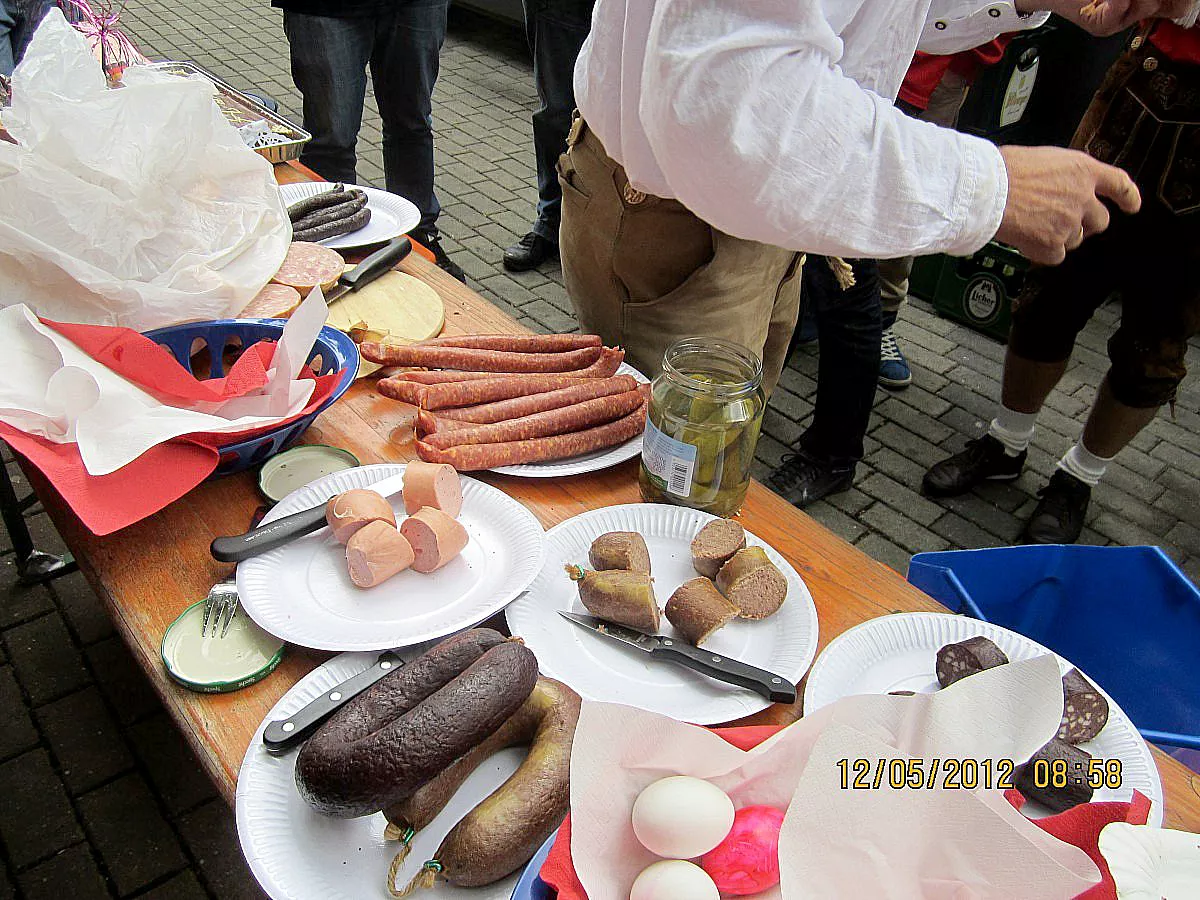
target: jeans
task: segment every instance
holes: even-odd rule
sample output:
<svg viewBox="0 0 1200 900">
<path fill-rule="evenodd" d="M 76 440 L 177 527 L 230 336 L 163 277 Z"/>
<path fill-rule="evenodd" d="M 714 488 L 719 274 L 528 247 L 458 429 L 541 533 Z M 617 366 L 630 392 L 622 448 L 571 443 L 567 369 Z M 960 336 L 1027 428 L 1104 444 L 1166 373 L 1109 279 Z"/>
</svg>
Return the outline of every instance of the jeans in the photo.
<svg viewBox="0 0 1200 900">
<path fill-rule="evenodd" d="M 853 265 L 856 283 L 848 289 L 840 289 L 827 260 L 811 256 L 804 267 L 801 297 L 802 306 L 813 311 L 820 335 L 817 394 L 811 423 L 798 442 L 798 448 L 818 461 L 837 468 L 852 468 L 864 456 L 864 441 L 874 401 L 879 370 L 882 327 L 878 266 L 875 260 L 846 260 Z"/>
<path fill-rule="evenodd" d="M 0 0 L 0 75 L 11 76 L 16 64 L 19 63 L 36 29 L 44 15 L 55 5 L 51 0 Z"/>
<path fill-rule="evenodd" d="M 434 191 L 434 147 L 430 98 L 439 72 L 439 54 L 445 38 L 449 0 L 406 0 L 375 16 L 340 18 L 284 12 L 284 27 L 290 46 L 293 80 L 303 96 L 304 127 L 314 136 L 302 152 L 301 161 L 329 181 L 356 183 L 356 146 L 366 92 L 366 70 L 369 66 L 383 126 L 383 154 L 387 190 L 413 202 L 421 212 L 420 230 L 435 235 L 440 206 Z"/>
<path fill-rule="evenodd" d="M 523 0 L 528 43 L 533 56 L 535 85 L 541 105 L 532 117 L 539 199 L 533 233 L 558 245 L 562 197 L 556 170 L 557 159 L 566 150 L 566 141 L 574 108 L 573 75 L 576 59 L 590 29 L 594 0 Z"/>
</svg>

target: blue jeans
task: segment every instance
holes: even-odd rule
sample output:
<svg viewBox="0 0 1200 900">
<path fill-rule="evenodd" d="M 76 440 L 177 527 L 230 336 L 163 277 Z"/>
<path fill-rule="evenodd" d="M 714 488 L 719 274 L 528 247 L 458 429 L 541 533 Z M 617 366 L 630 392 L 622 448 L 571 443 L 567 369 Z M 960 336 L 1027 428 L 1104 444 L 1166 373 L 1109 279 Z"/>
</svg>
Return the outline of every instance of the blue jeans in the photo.
<svg viewBox="0 0 1200 900">
<path fill-rule="evenodd" d="M 527 37 L 534 63 L 534 79 L 541 106 L 532 116 L 538 190 L 537 218 L 532 230 L 537 235 L 558 245 L 562 196 L 556 169 L 557 160 L 564 151 L 574 109 L 573 74 L 577 56 L 590 30 L 594 0 L 523 0 Z"/>
<path fill-rule="evenodd" d="M 284 28 L 290 47 L 292 76 L 303 97 L 304 127 L 313 135 L 300 160 L 327 180 L 356 183 L 356 146 L 366 92 L 366 71 L 369 66 L 383 126 L 383 154 L 387 190 L 413 202 L 421 212 L 420 229 L 435 235 L 440 206 L 434 192 L 434 146 L 430 98 L 439 72 L 439 55 L 445 37 L 449 0 L 406 0 L 375 16 L 340 18 L 284 12 Z"/>
<path fill-rule="evenodd" d="M 0 75 L 11 76 L 16 64 L 19 63 L 38 25 L 47 11 L 56 4 L 50 0 L 0 0 Z"/>
</svg>

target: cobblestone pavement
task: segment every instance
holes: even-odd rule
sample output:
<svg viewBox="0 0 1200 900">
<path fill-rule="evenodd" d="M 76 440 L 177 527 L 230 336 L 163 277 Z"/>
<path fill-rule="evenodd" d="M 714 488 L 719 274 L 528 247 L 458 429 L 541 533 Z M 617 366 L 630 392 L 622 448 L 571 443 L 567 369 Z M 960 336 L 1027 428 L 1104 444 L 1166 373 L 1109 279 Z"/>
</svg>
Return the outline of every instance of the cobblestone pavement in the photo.
<svg viewBox="0 0 1200 900">
<path fill-rule="evenodd" d="M 237 847 L 232 815 L 202 775 L 81 575 L 71 575 L 46 587 L 18 588 L 11 547 L 0 543 L 0 795 L 0 900 L 58 898 L 261 898 Z M 1105 362 L 1105 342 L 1119 313 L 1103 308 L 1081 338 L 1071 369 L 1042 416 L 1028 471 L 1018 482 L 939 504 L 917 493 L 924 468 L 981 431 L 991 411 L 1004 347 L 937 316 L 922 302 L 905 308 L 897 331 L 914 366 L 914 386 L 895 394 L 881 392 L 855 489 L 811 509 L 812 516 L 871 555 L 903 572 L 912 551 L 1004 545 L 1013 539 L 1055 461 L 1077 435 Z M 500 269 L 500 251 L 528 228 L 535 199 L 528 116 L 536 101 L 520 31 L 463 14 L 454 18 L 435 101 L 439 183 L 447 245 L 483 294 L 532 328 L 551 331 L 574 327 L 558 269 L 513 276 Z M 1095 498 L 1083 538 L 1090 543 L 1161 544 L 1194 580 L 1200 580 L 1200 386 L 1195 378 L 1180 398 L 1174 419 L 1163 413 L 1117 460 Z M 289 78 L 279 13 L 262 0 L 197 0 L 185 5 L 156 1 L 129 4 L 124 19 L 139 45 L 150 56 L 192 60 L 238 85 L 273 96 L 298 121 L 298 98 Z M 802 429 L 815 390 L 816 348 L 803 348 L 792 361 L 769 408 L 756 473 L 767 473 Z M 379 119 L 369 110 L 363 126 L 360 179 L 382 185 Z M 45 516 L 34 509 L 29 518 L 40 548 L 54 552 L 64 548 Z M 1200 345 L 1193 343 L 1189 361 L 1200 368 Z"/>
</svg>

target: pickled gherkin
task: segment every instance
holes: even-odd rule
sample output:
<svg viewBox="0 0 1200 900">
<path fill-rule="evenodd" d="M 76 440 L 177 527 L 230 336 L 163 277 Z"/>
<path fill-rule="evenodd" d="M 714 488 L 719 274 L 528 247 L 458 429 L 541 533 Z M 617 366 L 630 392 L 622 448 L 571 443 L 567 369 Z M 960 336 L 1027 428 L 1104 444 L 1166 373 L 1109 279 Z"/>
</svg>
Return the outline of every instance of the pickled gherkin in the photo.
<svg viewBox="0 0 1200 900">
<path fill-rule="evenodd" d="M 640 477 L 643 498 L 655 502 L 668 502 L 700 509 L 721 516 L 734 516 L 742 504 L 747 489 L 765 403 L 761 385 L 761 361 L 743 346 L 717 339 L 691 338 L 675 343 L 665 354 L 662 374 L 653 381 Z"/>
</svg>

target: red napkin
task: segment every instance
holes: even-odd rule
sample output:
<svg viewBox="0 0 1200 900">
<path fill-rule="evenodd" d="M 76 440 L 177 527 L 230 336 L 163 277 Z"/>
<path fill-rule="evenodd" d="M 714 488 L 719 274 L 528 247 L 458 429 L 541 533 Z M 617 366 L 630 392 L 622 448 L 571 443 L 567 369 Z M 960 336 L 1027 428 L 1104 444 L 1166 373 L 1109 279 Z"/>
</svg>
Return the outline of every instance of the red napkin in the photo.
<svg viewBox="0 0 1200 900">
<path fill-rule="evenodd" d="M 1107 865 L 1098 848 L 1099 832 L 1110 822 L 1128 822 L 1134 824 L 1145 824 L 1150 810 L 1150 801 L 1135 790 L 1132 802 L 1100 802 L 1081 805 L 1054 816 L 1033 821 L 1037 826 L 1058 839 L 1083 849 L 1101 870 L 1103 881 L 1077 896 L 1074 900 L 1116 900 L 1115 886 Z M 587 896 L 575 873 L 570 853 L 570 820 L 569 816 L 560 829 L 552 849 L 540 871 L 540 878 L 557 892 L 557 900 L 587 900 Z M 749 750 L 780 730 L 777 726 L 749 726 L 713 730 L 716 734 L 740 749 Z M 1006 798 L 1018 811 L 1026 800 L 1018 791 L 1006 791 Z"/>
<path fill-rule="evenodd" d="M 157 512 L 195 487 L 211 474 L 219 462 L 218 449 L 309 414 L 329 396 L 340 378 L 340 372 L 317 377 L 307 368 L 300 375 L 318 382 L 303 411 L 273 426 L 238 433 L 186 435 L 154 447 L 114 473 L 93 477 L 85 471 L 76 445 L 51 442 L 0 423 L 0 438 L 39 469 L 89 530 L 98 535 L 107 535 Z M 247 349 L 223 378 L 199 381 L 178 363 L 170 352 L 137 332 L 123 328 L 59 323 L 41 320 L 101 363 L 166 403 L 217 401 L 239 396 L 264 385 L 276 344 L 264 341 Z"/>
</svg>

